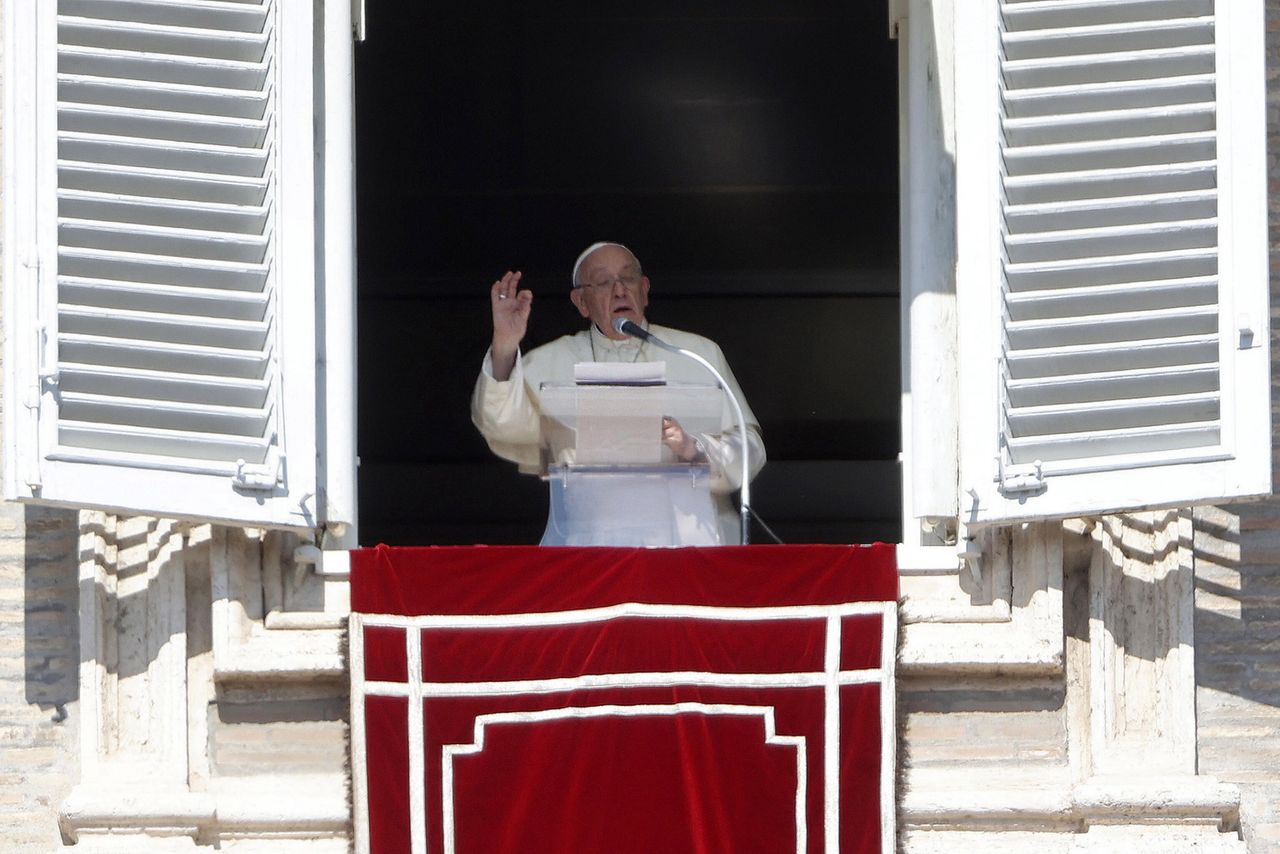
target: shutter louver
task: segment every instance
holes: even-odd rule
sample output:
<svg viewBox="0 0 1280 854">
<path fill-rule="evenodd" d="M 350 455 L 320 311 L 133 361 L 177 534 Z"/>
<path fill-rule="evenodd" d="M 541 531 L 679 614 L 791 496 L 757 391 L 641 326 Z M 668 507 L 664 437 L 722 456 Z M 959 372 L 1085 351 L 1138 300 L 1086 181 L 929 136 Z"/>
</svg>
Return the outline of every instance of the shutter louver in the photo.
<svg viewBox="0 0 1280 854">
<path fill-rule="evenodd" d="M 961 371 L 998 369 L 986 390 L 971 394 L 962 429 L 962 479 L 969 523 L 1092 513 L 1265 493 L 1270 489 L 1266 319 L 1265 184 L 1260 3 L 1244 0 L 1229 7 L 1213 0 L 988 0 L 985 21 L 962 18 L 956 44 L 975 41 L 957 75 L 961 109 L 992 105 L 994 118 L 965 117 L 957 133 Z"/>
<path fill-rule="evenodd" d="M 6 65 L 5 172 L 5 224 L 5 495 L 10 498 L 121 512 L 305 529 L 347 519 L 329 513 L 320 479 L 321 436 L 319 328 L 329 293 L 320 258 L 328 255 L 317 210 L 319 176 L 340 188 L 351 166 L 345 157 L 324 173 L 325 98 L 317 99 L 317 49 L 328 36 L 313 3 L 282 0 L 14 0 L 4 19 Z"/>
<path fill-rule="evenodd" d="M 1218 369 L 1217 222 L 1213 10 L 1211 0 L 1049 3 L 1031 1 L 1002 5 L 1003 210 L 1005 311 L 1004 451 L 1011 466 L 1042 461 L 1047 472 L 1071 466 L 1098 467 L 1111 455 L 1215 447 L 1221 440 L 1220 373 Z"/>
<path fill-rule="evenodd" d="M 132 455 L 175 457 L 211 471 L 233 472 L 236 461 L 263 466 L 273 445 L 277 388 L 272 381 L 273 313 L 271 181 L 274 156 L 271 122 L 273 36 L 271 2 L 155 2 L 151 0 L 60 0 L 58 24 L 58 302 L 59 447 Z"/>
</svg>

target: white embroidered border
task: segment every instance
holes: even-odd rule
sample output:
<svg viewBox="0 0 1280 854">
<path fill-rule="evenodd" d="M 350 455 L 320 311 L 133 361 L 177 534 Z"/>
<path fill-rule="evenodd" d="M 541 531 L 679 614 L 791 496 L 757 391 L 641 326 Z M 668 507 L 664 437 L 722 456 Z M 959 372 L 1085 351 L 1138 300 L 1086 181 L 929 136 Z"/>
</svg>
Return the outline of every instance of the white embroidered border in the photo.
<svg viewBox="0 0 1280 854">
<path fill-rule="evenodd" d="M 827 618 L 825 659 L 824 716 L 824 840 L 827 852 L 839 852 L 839 840 L 840 694 L 841 616 L 833 614 Z"/>
<path fill-rule="evenodd" d="M 665 687 L 675 684 L 694 686 L 738 688 L 787 688 L 826 687 L 834 676 L 828 671 L 796 673 L 721 673 L 692 671 L 650 672 L 601 674 L 528 680 L 461 682 L 422 682 L 423 697 L 448 697 L 539 694 L 598 689 L 649 687 Z M 838 685 L 866 684 L 880 682 L 881 669 L 835 672 L 834 679 Z M 404 682 L 366 682 L 366 692 L 373 695 L 399 697 L 408 696 L 409 688 Z"/>
<path fill-rule="evenodd" d="M 422 680 L 422 641 L 421 632 L 405 631 L 406 650 L 408 739 L 409 749 L 409 796 L 411 843 L 411 851 L 415 854 L 423 854 L 427 851 L 426 834 L 425 763 L 425 716 Z"/>
<path fill-rule="evenodd" d="M 356 854 L 371 854 L 369 834 L 367 749 L 365 714 L 366 681 L 365 683 L 363 616 L 358 613 L 352 613 L 349 619 L 348 632 L 348 658 L 350 681 L 350 701 L 353 819 Z"/>
<path fill-rule="evenodd" d="M 474 741 L 470 744 L 445 745 L 442 749 L 442 824 L 445 854 L 456 854 L 453 781 L 453 758 L 458 755 L 477 754 L 483 750 L 486 725 L 509 723 L 536 723 L 555 719 L 602 717 L 625 717 L 690 714 L 719 715 L 760 715 L 763 719 L 766 744 L 792 746 L 796 749 L 797 784 L 794 802 L 796 845 L 797 854 L 803 854 L 807 843 L 807 832 L 804 811 L 807 798 L 807 745 L 804 736 L 779 736 L 776 731 L 773 707 L 686 702 L 666 705 L 609 705 L 561 708 L 523 712 L 496 713 L 477 716 L 474 726 Z"/>
<path fill-rule="evenodd" d="M 880 689 L 881 757 L 880 801 L 881 854 L 889 854 L 897 850 L 896 809 L 896 779 L 897 771 L 896 748 L 897 726 L 896 703 L 896 669 L 898 634 L 896 602 L 882 603 L 881 672 L 883 676 Z"/>
<path fill-rule="evenodd" d="M 367 626 L 410 628 L 494 628 L 571 625 L 608 621 L 628 616 L 738 621 L 787 620 L 807 618 L 825 619 L 829 616 L 881 615 L 884 609 L 883 602 L 856 602 L 833 605 L 742 607 L 707 606 L 676 604 L 626 603 L 598 608 L 550 612 L 492 615 L 427 615 L 414 617 L 367 613 L 361 615 Z"/>
</svg>

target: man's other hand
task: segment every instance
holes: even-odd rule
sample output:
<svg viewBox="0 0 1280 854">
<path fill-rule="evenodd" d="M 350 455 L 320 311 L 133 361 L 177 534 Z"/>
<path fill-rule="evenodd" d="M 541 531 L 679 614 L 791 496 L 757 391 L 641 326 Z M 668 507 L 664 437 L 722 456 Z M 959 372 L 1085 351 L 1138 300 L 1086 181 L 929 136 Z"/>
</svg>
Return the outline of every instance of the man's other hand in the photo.
<svg viewBox="0 0 1280 854">
<path fill-rule="evenodd" d="M 675 455 L 678 459 L 684 462 L 691 462 L 698 456 L 698 449 L 695 439 L 685 432 L 677 420 L 665 415 L 662 422 L 662 441 Z"/>
</svg>

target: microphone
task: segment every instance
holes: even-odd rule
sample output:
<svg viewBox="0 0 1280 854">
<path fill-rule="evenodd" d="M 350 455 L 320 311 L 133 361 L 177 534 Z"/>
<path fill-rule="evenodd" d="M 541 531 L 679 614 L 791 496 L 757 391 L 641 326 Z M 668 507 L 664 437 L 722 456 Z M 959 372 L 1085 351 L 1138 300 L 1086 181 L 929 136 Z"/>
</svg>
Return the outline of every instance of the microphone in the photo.
<svg viewBox="0 0 1280 854">
<path fill-rule="evenodd" d="M 679 354 L 699 363 L 713 375 L 730 403 L 739 425 L 741 446 L 741 484 L 739 493 L 740 507 L 741 545 L 749 545 L 749 518 L 751 514 L 747 427 L 742 407 L 723 376 L 709 361 L 693 351 L 675 346 L 663 341 L 629 319 L 620 316 L 613 319 L 612 326 L 618 332 L 652 344 L 667 351 Z"/>
<path fill-rule="evenodd" d="M 665 349 L 669 349 L 662 342 L 655 338 L 645 329 L 627 318 L 619 316 L 614 318 L 612 325 L 615 330 L 619 333 L 634 337 L 644 341 L 650 341 Z"/>
</svg>

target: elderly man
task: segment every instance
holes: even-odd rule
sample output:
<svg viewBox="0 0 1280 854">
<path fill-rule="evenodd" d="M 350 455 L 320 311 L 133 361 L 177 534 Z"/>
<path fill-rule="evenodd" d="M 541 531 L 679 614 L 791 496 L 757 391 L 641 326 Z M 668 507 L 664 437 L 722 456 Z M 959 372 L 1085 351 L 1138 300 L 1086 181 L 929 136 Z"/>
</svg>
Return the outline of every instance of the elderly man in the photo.
<svg viewBox="0 0 1280 854">
<path fill-rule="evenodd" d="M 493 284 L 490 292 L 494 335 L 473 392 L 472 419 L 496 455 L 517 463 L 522 472 L 538 474 L 545 470 L 538 392 L 543 383 L 572 383 L 574 364 L 581 362 L 634 362 L 665 361 L 668 380 L 685 383 L 714 382 L 702 366 L 615 331 L 614 318 L 622 317 L 635 322 L 670 344 L 694 351 L 712 363 L 722 373 L 741 402 L 747 422 L 750 473 L 753 478 L 766 461 L 758 423 L 741 392 L 717 344 L 701 336 L 648 323 L 645 317 L 651 285 L 635 255 L 622 244 L 594 243 L 580 255 L 573 268 L 570 300 L 584 319 L 591 321 L 588 328 L 574 335 L 564 336 L 521 356 L 519 346 L 525 334 L 533 296 L 529 290 L 519 290 L 520 272 L 509 272 Z M 722 407 L 721 430 L 713 434 L 688 434 L 675 419 L 664 418 L 662 441 L 683 462 L 708 461 L 712 473 L 711 486 L 719 514 L 722 543 L 738 543 L 738 520 L 728 496 L 740 486 L 742 438 L 727 400 Z"/>
</svg>

